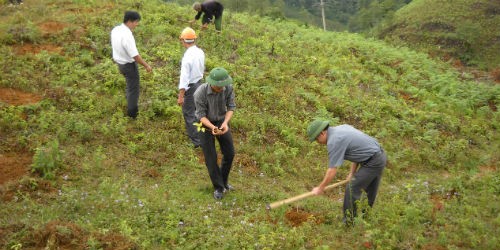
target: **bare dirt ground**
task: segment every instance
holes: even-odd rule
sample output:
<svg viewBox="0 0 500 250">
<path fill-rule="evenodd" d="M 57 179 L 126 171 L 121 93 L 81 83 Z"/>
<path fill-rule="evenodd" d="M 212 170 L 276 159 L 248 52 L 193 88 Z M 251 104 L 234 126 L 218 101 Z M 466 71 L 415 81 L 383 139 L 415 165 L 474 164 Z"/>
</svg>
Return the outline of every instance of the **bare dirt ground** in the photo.
<svg viewBox="0 0 500 250">
<path fill-rule="evenodd" d="M 127 238 L 117 233 L 109 232 L 105 234 L 88 232 L 74 223 L 55 220 L 47 223 L 43 228 L 35 229 L 27 225 L 13 225 L 6 227 L 0 227 L 0 247 L 6 247 L 7 241 L 7 237 L 16 232 L 24 231 L 26 235 L 23 240 L 23 249 L 73 249 L 77 250 L 82 249 L 89 249 L 89 242 L 92 242 L 92 247 L 99 249 L 127 250 L 132 249 L 139 249 L 138 246 Z"/>
<path fill-rule="evenodd" d="M 32 162 L 32 154 L 26 151 L 10 151 L 8 152 L 0 152 L 0 186 L 12 181 L 17 181 L 23 176 L 29 174 L 29 167 Z M 16 105 L 34 104 L 40 101 L 42 97 L 36 94 L 28 93 L 18 90 L 10 88 L 0 88 L 0 102 L 6 103 L 8 105 Z"/>
<path fill-rule="evenodd" d="M 0 153 L 0 185 L 3 185 L 10 181 L 18 180 L 23 176 L 29 173 L 29 166 L 32 161 L 32 155 L 28 153 L 16 152 L 10 152 L 8 153 Z"/>
<path fill-rule="evenodd" d="M 11 88 L 1 88 L 0 86 L 0 102 L 2 102 L 6 103 L 10 105 L 14 105 L 19 106 L 17 105 L 33 104 L 38 103 L 41 99 L 42 101 L 42 96 L 30 93 L 25 92 Z"/>
<path fill-rule="evenodd" d="M 54 220 L 49 222 L 40 228 L 35 228 L 29 225 L 21 224 L 13 224 L 4 226 L 0 226 L 0 249 L 6 249 L 12 236 L 22 231 L 25 236 L 23 240 L 23 249 L 89 249 L 89 242 L 92 242 L 93 246 L 100 249 L 139 249 L 138 245 L 119 233 L 109 232 L 105 234 L 87 231 L 75 224 L 70 222 Z M 26 150 L 20 150 L 16 148 L 7 148 L 7 150 L 0 151 L 0 202 L 15 202 L 20 198 L 16 196 L 19 192 L 29 197 L 34 201 L 43 203 L 46 197 L 55 194 L 57 191 L 49 181 L 33 177 L 23 178 L 30 175 L 30 166 L 32 163 L 33 154 Z M 10 88 L 0 88 L 0 103 L 4 103 L 8 106 L 12 105 L 16 106 L 30 104 L 35 104 L 44 98 L 41 95 L 33 94 Z M 30 53 L 36 53 L 37 49 L 28 44 L 21 47 L 25 49 Z M 148 174 L 156 178 L 157 174 L 155 171 Z M 56 28 L 59 26 L 52 24 L 46 26 Z M 2 137 L 8 137 L 8 134 L 3 134 Z"/>
</svg>

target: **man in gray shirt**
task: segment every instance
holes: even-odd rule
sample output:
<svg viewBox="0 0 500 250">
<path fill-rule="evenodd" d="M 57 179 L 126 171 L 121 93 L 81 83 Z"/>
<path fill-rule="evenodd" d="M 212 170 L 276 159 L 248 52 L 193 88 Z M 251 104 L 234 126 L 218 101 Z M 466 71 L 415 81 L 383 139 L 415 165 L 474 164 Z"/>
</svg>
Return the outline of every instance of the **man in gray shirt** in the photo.
<svg viewBox="0 0 500 250">
<path fill-rule="evenodd" d="M 307 129 L 307 134 L 311 142 L 315 140 L 319 143 L 327 145 L 329 162 L 328 169 L 321 183 L 311 191 L 317 195 L 321 194 L 330 181 L 334 178 L 337 172 L 337 168 L 342 165 L 344 160 L 348 160 L 352 162 L 350 173 L 346 179 L 350 181 L 346 188 L 345 192 L 343 210 L 344 208 L 344 222 L 351 224 L 357 212 L 356 206 L 356 202 L 360 199 L 362 190 L 366 191 L 368 198 L 368 203 L 371 208 L 374 204 L 383 171 L 386 165 L 387 159 L 385 152 L 375 139 L 349 125 L 342 125 L 334 127 L 329 127 L 329 121 L 323 120 L 316 120 L 311 122 Z M 362 166 L 356 171 L 359 165 Z"/>
<path fill-rule="evenodd" d="M 202 123 L 203 127 L 200 132 L 200 140 L 205 159 L 205 163 L 215 191 L 213 195 L 215 199 L 221 199 L 225 191 L 233 189 L 228 183 L 228 179 L 235 153 L 232 137 L 229 127 L 229 122 L 236 107 L 234 101 L 235 97 L 232 85 L 232 79 L 224 68 L 217 67 L 213 69 L 207 78 L 208 83 L 200 85 L 197 89 L 194 95 L 194 100 L 196 109 L 195 114 L 197 119 Z M 218 140 L 223 156 L 220 168 L 217 163 L 217 154 L 215 144 L 215 139 Z"/>
</svg>

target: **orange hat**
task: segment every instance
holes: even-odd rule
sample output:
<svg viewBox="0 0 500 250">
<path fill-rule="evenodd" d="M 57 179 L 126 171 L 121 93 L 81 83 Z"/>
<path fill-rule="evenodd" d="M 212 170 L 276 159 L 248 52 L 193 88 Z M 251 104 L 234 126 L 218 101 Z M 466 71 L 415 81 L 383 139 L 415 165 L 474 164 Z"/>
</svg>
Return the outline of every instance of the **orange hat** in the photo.
<svg viewBox="0 0 500 250">
<path fill-rule="evenodd" d="M 194 41 L 197 37 L 195 32 L 192 28 L 188 27 L 186 27 L 181 33 L 181 34 L 179 38 L 184 40 L 184 41 L 189 43 L 194 42 Z"/>
</svg>

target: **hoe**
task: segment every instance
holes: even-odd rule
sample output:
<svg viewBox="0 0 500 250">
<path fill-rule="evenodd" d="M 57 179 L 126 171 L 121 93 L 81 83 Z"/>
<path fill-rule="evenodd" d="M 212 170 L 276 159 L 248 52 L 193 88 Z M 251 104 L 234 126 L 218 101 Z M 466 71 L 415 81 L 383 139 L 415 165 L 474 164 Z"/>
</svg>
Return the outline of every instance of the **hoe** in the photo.
<svg viewBox="0 0 500 250">
<path fill-rule="evenodd" d="M 288 204 L 293 202 L 298 201 L 303 199 L 315 195 L 311 192 L 307 192 L 300 195 L 296 196 L 286 199 L 274 202 L 266 205 L 266 209 L 269 210 L 279 207 L 283 205 Z M 348 180 L 344 180 L 339 182 L 328 186 L 324 189 L 325 191 L 336 187 L 344 184 L 348 182 Z"/>
</svg>

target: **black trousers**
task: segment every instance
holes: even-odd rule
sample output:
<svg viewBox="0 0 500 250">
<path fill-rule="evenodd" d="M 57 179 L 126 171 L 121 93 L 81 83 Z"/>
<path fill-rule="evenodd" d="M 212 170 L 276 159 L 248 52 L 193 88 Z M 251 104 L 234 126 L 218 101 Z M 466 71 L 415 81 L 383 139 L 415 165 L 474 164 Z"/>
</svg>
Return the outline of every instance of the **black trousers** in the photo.
<svg viewBox="0 0 500 250">
<path fill-rule="evenodd" d="M 201 132 L 200 135 L 201 146 L 204 154 L 206 166 L 212 183 L 215 190 L 223 191 L 223 189 L 228 185 L 228 179 L 235 153 L 232 136 L 230 130 L 226 133 L 222 135 L 216 136 L 212 135 L 211 130 L 206 128 L 205 132 Z M 219 141 L 219 145 L 223 156 L 220 167 L 218 164 L 217 161 L 217 153 L 215 144 L 215 140 Z M 222 121 L 218 122 L 212 122 L 214 125 L 219 127 L 222 123 Z"/>
<path fill-rule="evenodd" d="M 189 89 L 185 92 L 184 99 L 184 103 L 182 106 L 182 111 L 185 123 L 186 130 L 189 137 L 194 146 L 200 146 L 200 140 L 198 134 L 197 128 L 194 124 L 197 120 L 195 114 L 195 109 L 194 94 L 196 90 L 199 86 L 200 82 L 194 83 L 189 84 Z"/>
<path fill-rule="evenodd" d="M 371 208 L 373 206 L 376 198 L 383 171 L 387 162 L 387 157 L 384 151 L 382 149 L 381 152 L 374 154 L 368 161 L 361 163 L 360 167 L 346 187 L 343 206 L 344 212 L 344 217 L 347 221 L 351 222 L 353 218 L 357 215 L 357 208 L 356 201 L 360 200 L 363 189 L 367 193 L 368 203 Z"/>
<path fill-rule="evenodd" d="M 138 104 L 140 88 L 140 78 L 137 63 L 133 62 L 132 63 L 122 64 L 118 64 L 119 69 L 121 73 L 126 79 L 126 88 L 127 110 L 127 115 L 132 118 L 136 118 L 138 114 Z"/>
</svg>

